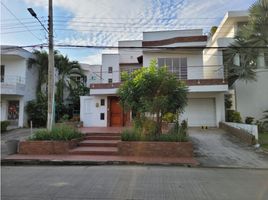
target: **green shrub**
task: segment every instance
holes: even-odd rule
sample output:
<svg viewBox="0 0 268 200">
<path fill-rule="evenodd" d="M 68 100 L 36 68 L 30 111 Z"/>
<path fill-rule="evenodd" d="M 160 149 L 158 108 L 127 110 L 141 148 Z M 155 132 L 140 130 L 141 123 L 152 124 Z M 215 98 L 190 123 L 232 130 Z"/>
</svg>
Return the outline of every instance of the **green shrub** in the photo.
<svg viewBox="0 0 268 200">
<path fill-rule="evenodd" d="M 26 110 L 28 117 L 28 124 L 31 120 L 33 124 L 33 127 L 44 127 L 46 126 L 47 116 L 47 101 L 43 99 L 39 98 L 41 99 L 29 101 L 26 106 Z"/>
<path fill-rule="evenodd" d="M 188 127 L 188 122 L 185 120 L 184 119 L 181 123 L 181 125 L 182 129 L 186 130 Z"/>
<path fill-rule="evenodd" d="M 173 123 L 175 121 L 176 117 L 176 115 L 172 113 L 166 113 L 163 117 L 163 121 L 169 123 Z"/>
<path fill-rule="evenodd" d="M 227 121 L 229 122 L 242 123 L 242 119 L 240 113 L 234 110 L 228 110 L 227 113 Z"/>
<path fill-rule="evenodd" d="M 77 130 L 69 126 L 63 125 L 58 127 L 53 127 L 52 131 L 50 133 L 48 130 L 44 129 L 36 131 L 33 135 L 28 138 L 30 140 L 35 140 L 33 141 L 40 140 L 49 140 L 64 141 L 68 141 L 74 139 L 79 139 L 83 137 L 82 133 L 81 133 Z"/>
<path fill-rule="evenodd" d="M 245 123 L 248 124 L 252 124 L 254 120 L 254 117 L 249 117 L 249 116 L 245 118 Z"/>
<path fill-rule="evenodd" d="M 6 131 L 8 126 L 10 123 L 9 121 L 1 121 L 1 133 L 2 133 Z"/>
<path fill-rule="evenodd" d="M 124 129 L 121 135 L 121 140 L 124 141 L 149 141 L 168 142 L 183 142 L 188 141 L 188 137 L 181 131 L 178 132 L 180 133 L 171 132 L 167 134 L 162 134 L 158 135 L 152 134 L 143 134 L 134 129 Z"/>
</svg>

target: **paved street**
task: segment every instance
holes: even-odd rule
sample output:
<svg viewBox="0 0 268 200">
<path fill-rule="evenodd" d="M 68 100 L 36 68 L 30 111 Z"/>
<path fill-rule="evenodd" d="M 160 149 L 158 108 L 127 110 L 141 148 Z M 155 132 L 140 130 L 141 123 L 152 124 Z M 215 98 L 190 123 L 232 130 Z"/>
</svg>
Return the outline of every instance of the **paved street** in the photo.
<svg viewBox="0 0 268 200">
<path fill-rule="evenodd" d="M 221 166 L 238 167 L 261 168 L 268 168 L 268 154 L 260 152 L 253 147 L 243 143 L 240 140 L 233 136 L 220 129 L 212 128 L 206 130 L 202 130 L 199 128 L 190 128 L 189 131 L 190 138 L 194 145 L 195 156 L 201 165 L 202 166 L 210 166 L 217 167 Z"/>
<path fill-rule="evenodd" d="M 66 167 L 52 166 L 48 167 L 40 166 L 30 166 L 24 167 L 2 167 L 2 200 L 53 200 L 57 199 L 66 200 L 107 199 L 111 200 L 130 199 L 150 199 L 154 200 L 163 199 L 167 200 L 171 199 L 204 200 L 249 200 L 256 199 L 260 200 L 268 199 L 268 170 L 237 169 L 189 168 L 172 167 L 140 166 L 116 166 Z"/>
</svg>

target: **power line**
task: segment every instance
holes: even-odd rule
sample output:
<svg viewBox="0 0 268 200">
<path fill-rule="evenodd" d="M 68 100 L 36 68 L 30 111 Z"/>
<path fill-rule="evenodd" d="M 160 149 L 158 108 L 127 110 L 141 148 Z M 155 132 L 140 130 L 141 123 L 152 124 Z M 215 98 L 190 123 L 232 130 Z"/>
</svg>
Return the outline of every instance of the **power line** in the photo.
<svg viewBox="0 0 268 200">
<path fill-rule="evenodd" d="M 20 21 L 20 19 L 7 7 L 1 0 L 1 4 L 11 15 L 17 19 L 17 21 L 19 21 L 27 30 L 29 32 L 36 38 L 41 41 L 43 40 L 41 39 L 34 34 L 27 26 Z"/>
</svg>

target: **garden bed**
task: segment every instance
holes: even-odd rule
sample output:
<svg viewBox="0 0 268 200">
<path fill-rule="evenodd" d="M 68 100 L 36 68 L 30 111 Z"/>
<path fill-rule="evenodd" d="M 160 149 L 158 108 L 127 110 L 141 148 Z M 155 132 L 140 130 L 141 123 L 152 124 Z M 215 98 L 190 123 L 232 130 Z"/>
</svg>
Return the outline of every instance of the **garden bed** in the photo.
<svg viewBox="0 0 268 200">
<path fill-rule="evenodd" d="M 68 151 L 73 148 L 75 148 L 78 144 L 80 140 L 81 139 L 74 139 L 70 141 L 25 141 L 21 141 L 19 144 L 19 154 L 30 154 L 35 155 L 33 154 L 40 155 L 59 154 L 68 154 Z"/>
<path fill-rule="evenodd" d="M 132 142 L 127 141 L 123 141 L 118 143 L 118 149 L 119 155 L 126 156 L 134 156 L 155 157 L 177 157 L 175 158 L 182 157 L 193 157 L 193 146 L 191 142 L 158 142 L 130 141 Z"/>
</svg>

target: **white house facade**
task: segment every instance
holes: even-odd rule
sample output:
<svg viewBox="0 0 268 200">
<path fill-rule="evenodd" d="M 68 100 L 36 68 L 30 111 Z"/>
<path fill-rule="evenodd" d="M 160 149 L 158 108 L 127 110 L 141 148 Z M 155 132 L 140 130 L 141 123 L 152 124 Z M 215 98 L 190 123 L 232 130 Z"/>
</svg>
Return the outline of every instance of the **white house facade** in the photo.
<svg viewBox="0 0 268 200">
<path fill-rule="evenodd" d="M 235 82 L 231 87 L 230 93 L 233 94 L 233 101 L 234 107 L 241 115 L 244 121 L 247 116 L 254 117 L 257 121 L 263 117 L 263 112 L 268 109 L 268 54 L 260 54 L 258 60 L 257 65 L 257 80 L 248 82 L 239 80 L 235 81 Z M 231 11 L 227 12 L 217 30 L 207 45 L 211 47 L 222 47 L 219 49 L 204 49 L 204 59 L 206 63 L 213 65 L 221 65 L 223 62 L 225 47 L 227 47 L 234 41 L 234 37 L 240 27 L 247 23 L 248 19 L 248 11 Z M 239 56 L 237 56 L 234 61 L 237 64 L 239 64 Z"/>
<path fill-rule="evenodd" d="M 80 119 L 84 122 L 84 127 L 128 126 L 131 120 L 131 113 L 125 113 L 119 105 L 119 99 L 117 95 L 117 90 L 121 83 L 120 72 L 124 71 L 131 72 L 142 67 L 147 67 L 152 59 L 156 59 L 158 66 L 162 66 L 166 65 L 170 71 L 176 75 L 178 79 L 185 81 L 189 88 L 188 99 L 188 105 L 180 119 L 187 119 L 190 126 L 206 126 L 217 127 L 220 121 L 224 121 L 225 117 L 224 104 L 224 93 L 228 91 L 228 86 L 224 76 L 224 72 L 222 64 L 210 66 L 205 63 L 203 57 L 203 51 L 207 44 L 207 36 L 203 35 L 201 28 L 192 30 L 161 31 L 151 32 L 143 32 L 143 40 L 127 41 L 119 41 L 119 49 L 118 54 L 104 54 L 102 57 L 103 80 L 99 83 L 90 85 L 90 96 L 85 96 L 81 97 Z M 180 47 L 175 49 L 165 48 L 166 47 Z"/>
<path fill-rule="evenodd" d="M 28 51 L 18 47 L 12 46 L 1 46 L 1 109 L 1 121 L 7 120 L 10 121 L 11 126 L 20 127 L 27 126 L 27 118 L 25 110 L 25 106 L 27 102 L 36 98 L 36 89 L 38 78 L 38 69 L 34 66 L 28 66 L 27 61 L 29 58 L 33 58 L 33 54 Z"/>
</svg>

